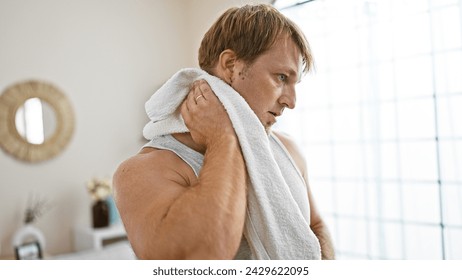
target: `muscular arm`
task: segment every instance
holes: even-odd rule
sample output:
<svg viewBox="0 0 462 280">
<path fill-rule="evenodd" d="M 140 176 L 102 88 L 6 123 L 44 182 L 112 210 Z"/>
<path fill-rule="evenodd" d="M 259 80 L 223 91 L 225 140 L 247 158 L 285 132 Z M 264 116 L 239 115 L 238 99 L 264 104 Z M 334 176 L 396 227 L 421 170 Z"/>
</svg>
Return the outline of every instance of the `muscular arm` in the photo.
<svg viewBox="0 0 462 280">
<path fill-rule="evenodd" d="M 201 90 L 198 86 L 190 94 L 181 109 L 183 117 L 197 146 L 205 151 L 202 171 L 196 179 L 189 166 L 171 152 L 149 149 L 121 164 L 114 176 L 114 185 L 116 192 L 116 201 L 130 241 L 137 256 L 142 259 L 229 259 L 233 258 L 240 244 L 245 217 L 246 195 L 246 170 L 238 142 L 225 111 L 208 86 L 202 84 L 204 98 L 196 103 L 195 98 Z"/>
<path fill-rule="evenodd" d="M 311 224 L 310 226 L 313 232 L 317 237 L 320 243 L 321 249 L 321 258 L 324 260 L 331 260 L 335 259 L 335 255 L 334 248 L 331 238 L 330 234 L 326 225 L 322 219 L 320 215 L 318 210 L 315 210 L 316 206 L 313 198 L 312 193 L 310 188 L 308 188 L 308 194 L 310 203 L 311 213 Z"/>
<path fill-rule="evenodd" d="M 322 259 L 328 260 L 335 259 L 335 255 L 334 248 L 328 229 L 321 216 L 316 206 L 308 181 L 307 170 L 306 163 L 301 153 L 298 149 L 296 145 L 290 138 L 285 135 L 281 133 L 273 132 L 284 145 L 289 153 L 291 155 L 300 171 L 307 185 L 308 197 L 310 205 L 310 226 L 313 232 L 317 237 L 320 243 L 321 249 L 321 255 Z"/>
</svg>

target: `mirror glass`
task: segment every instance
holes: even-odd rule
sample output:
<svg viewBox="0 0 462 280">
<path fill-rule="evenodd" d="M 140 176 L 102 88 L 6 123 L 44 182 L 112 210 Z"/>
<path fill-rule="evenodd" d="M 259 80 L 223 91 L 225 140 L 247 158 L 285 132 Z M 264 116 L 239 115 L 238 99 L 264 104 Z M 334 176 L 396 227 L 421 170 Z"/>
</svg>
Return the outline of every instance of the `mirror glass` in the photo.
<svg viewBox="0 0 462 280">
<path fill-rule="evenodd" d="M 28 143 L 35 144 L 42 144 L 54 134 L 56 130 L 56 116 L 55 112 L 49 103 L 44 101 L 39 98 L 30 98 L 25 101 L 23 105 L 19 107 L 15 115 L 15 122 L 17 131 Z"/>
</svg>

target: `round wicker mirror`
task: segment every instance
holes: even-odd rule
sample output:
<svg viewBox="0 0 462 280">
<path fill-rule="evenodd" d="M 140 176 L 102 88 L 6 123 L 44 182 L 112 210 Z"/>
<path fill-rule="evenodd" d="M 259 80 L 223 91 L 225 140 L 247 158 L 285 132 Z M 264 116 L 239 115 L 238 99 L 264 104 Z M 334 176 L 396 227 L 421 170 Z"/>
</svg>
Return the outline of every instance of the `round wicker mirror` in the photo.
<svg viewBox="0 0 462 280">
<path fill-rule="evenodd" d="M 40 81 L 31 80 L 12 85 L 5 90 L 0 97 L 0 145 L 5 151 L 18 159 L 29 162 L 37 162 L 49 159 L 57 155 L 64 149 L 71 139 L 74 129 L 74 116 L 71 104 L 63 93 L 57 88 L 51 84 Z M 37 133 L 43 135 L 30 135 Z M 52 129 L 46 129 L 52 126 Z"/>
</svg>

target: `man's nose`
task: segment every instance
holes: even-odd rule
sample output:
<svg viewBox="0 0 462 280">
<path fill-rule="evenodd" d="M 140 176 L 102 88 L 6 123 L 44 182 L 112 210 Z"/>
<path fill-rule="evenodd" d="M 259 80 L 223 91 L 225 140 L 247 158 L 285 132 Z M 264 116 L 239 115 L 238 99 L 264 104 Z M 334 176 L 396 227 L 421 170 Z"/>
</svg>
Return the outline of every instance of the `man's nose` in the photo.
<svg viewBox="0 0 462 280">
<path fill-rule="evenodd" d="M 284 106 L 290 109 L 294 109 L 296 104 L 296 95 L 295 86 L 287 86 L 284 91 L 280 99 L 280 103 Z"/>
</svg>

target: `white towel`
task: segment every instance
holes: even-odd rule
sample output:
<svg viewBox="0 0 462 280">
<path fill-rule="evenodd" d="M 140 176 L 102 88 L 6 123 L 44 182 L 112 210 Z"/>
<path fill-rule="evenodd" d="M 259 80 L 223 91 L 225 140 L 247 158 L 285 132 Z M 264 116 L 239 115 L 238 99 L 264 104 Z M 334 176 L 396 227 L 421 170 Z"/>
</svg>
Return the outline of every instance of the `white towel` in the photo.
<svg viewBox="0 0 462 280">
<path fill-rule="evenodd" d="M 238 137 L 245 161 L 251 185 L 248 189 L 246 219 L 244 233 L 254 258 L 259 259 L 320 259 L 320 245 L 309 226 L 309 217 L 304 217 L 299 207 L 292 196 L 289 187 L 284 179 L 271 151 L 268 135 L 260 121 L 244 99 L 231 87 L 220 79 L 200 69 L 191 68 L 181 70 L 174 75 L 146 102 L 146 111 L 151 121 L 144 127 L 143 134 L 149 140 L 157 136 L 188 131 L 181 116 L 179 107 L 189 92 L 190 86 L 193 81 L 202 79 L 206 80 L 226 110 Z M 302 207 L 309 207 L 308 202 Z M 305 188 L 307 186 L 295 186 Z"/>
</svg>

